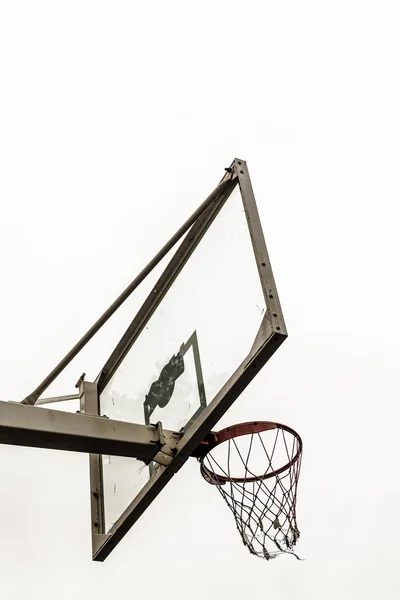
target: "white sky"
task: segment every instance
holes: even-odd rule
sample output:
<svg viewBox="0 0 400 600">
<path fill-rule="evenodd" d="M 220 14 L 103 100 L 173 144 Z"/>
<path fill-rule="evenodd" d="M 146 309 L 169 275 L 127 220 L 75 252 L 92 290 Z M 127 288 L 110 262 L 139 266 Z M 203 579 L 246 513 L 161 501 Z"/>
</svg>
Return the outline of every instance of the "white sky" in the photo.
<svg viewBox="0 0 400 600">
<path fill-rule="evenodd" d="M 216 491 L 202 481 L 194 461 L 185 466 L 104 564 L 91 563 L 88 476 L 88 457 L 81 455 L 8 447 L 0 447 L 2 539 L 0 554 L 2 596 L 8 600 L 96 597 L 100 599 L 161 596 L 166 600 L 189 592 L 192 599 L 268 595 L 276 599 L 398 599 L 399 484 L 397 446 L 400 330 L 398 268 L 400 93 L 398 72 L 400 4 L 388 1 L 204 1 L 195 7 L 189 2 L 5 2 L 0 3 L 0 114 L 2 299 L 0 319 L 1 399 L 18 401 L 31 391 L 213 188 L 235 155 L 247 159 L 289 332 L 289 339 L 223 420 L 228 423 L 253 419 L 279 420 L 299 430 L 305 442 L 305 454 L 299 490 L 298 518 L 302 536 L 298 548 L 304 563 L 285 556 L 268 564 L 245 553 L 230 514 Z M 130 315 L 128 306 L 112 327 L 99 336 L 52 390 L 69 394 L 82 370 L 94 377 Z"/>
</svg>

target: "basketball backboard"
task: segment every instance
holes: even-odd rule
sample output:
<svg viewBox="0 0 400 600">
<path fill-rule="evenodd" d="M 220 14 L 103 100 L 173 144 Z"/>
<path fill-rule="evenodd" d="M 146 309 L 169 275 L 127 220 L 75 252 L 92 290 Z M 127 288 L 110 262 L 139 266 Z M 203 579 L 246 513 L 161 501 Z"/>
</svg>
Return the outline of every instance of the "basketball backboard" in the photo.
<svg viewBox="0 0 400 600">
<path fill-rule="evenodd" d="M 236 158 L 228 169 L 212 200 L 199 214 L 135 317 L 102 369 L 95 383 L 82 386 L 82 401 L 85 411 L 115 420 L 148 425 L 161 422 L 164 429 L 179 432 L 179 441 L 175 453 L 165 465 L 153 463 L 147 464 L 134 458 L 94 455 L 90 457 L 93 548 L 93 560 L 103 561 L 172 477 L 186 461 L 283 341 L 287 335 L 246 162 Z"/>
</svg>

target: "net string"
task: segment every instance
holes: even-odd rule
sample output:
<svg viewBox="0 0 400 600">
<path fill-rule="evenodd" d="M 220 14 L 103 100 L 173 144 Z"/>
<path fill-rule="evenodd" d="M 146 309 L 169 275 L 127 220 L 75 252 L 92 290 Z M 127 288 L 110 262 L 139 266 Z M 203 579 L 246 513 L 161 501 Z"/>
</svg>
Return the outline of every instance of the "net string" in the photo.
<svg viewBox="0 0 400 600">
<path fill-rule="evenodd" d="M 296 511 L 297 487 L 301 461 L 301 456 L 282 473 L 278 474 L 274 471 L 273 462 L 277 447 L 286 455 L 290 464 L 300 445 L 294 435 L 291 445 L 286 438 L 285 431 L 277 427 L 272 446 L 269 451 L 260 433 L 249 434 L 250 439 L 246 453 L 242 451 L 234 438 L 227 440 L 227 453 L 225 469 L 210 451 L 204 461 L 208 469 L 213 476 L 213 481 L 232 513 L 243 542 L 251 553 L 265 559 L 269 560 L 283 553 L 290 553 L 300 560 L 293 550 L 300 535 L 297 524 Z M 263 449 L 267 464 L 263 475 L 257 475 L 250 466 L 255 437 L 259 442 L 259 447 Z M 244 482 L 237 482 L 232 476 L 232 460 L 235 455 L 244 470 Z M 221 475 L 228 478 L 227 486 L 217 478 Z"/>
</svg>

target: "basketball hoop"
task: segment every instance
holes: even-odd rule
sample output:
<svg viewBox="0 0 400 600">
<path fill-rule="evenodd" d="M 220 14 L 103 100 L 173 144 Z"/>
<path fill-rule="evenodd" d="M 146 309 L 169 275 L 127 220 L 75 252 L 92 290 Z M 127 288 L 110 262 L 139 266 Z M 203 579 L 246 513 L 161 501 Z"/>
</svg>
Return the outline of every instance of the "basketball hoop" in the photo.
<svg viewBox="0 0 400 600">
<path fill-rule="evenodd" d="M 273 422 L 250 422 L 236 425 L 210 434 L 203 446 L 203 455 L 200 459 L 201 472 L 205 480 L 218 489 L 234 516 L 237 528 L 245 544 L 251 553 L 265 559 L 269 560 L 283 553 L 293 554 L 297 558 L 293 550 L 300 535 L 296 518 L 297 485 L 299 476 L 302 452 L 302 440 L 294 430 L 284 425 Z"/>
</svg>

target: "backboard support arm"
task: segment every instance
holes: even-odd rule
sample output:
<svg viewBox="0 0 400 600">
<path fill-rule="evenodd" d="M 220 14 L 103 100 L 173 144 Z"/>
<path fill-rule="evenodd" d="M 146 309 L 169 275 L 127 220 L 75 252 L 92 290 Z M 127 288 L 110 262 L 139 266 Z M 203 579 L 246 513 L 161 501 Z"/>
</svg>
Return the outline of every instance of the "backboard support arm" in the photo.
<svg viewBox="0 0 400 600">
<path fill-rule="evenodd" d="M 164 455 L 172 454 L 181 438 L 181 434 L 166 430 L 162 430 L 163 441 L 160 437 L 160 426 L 135 424 L 110 419 L 90 414 L 72 413 L 29 406 L 18 403 L 0 401 L 0 443 L 29 447 L 33 447 L 98 454 L 106 454 L 118 456 L 133 457 L 148 463 L 157 459 L 157 455 L 163 450 L 160 460 L 165 460 Z"/>
</svg>

